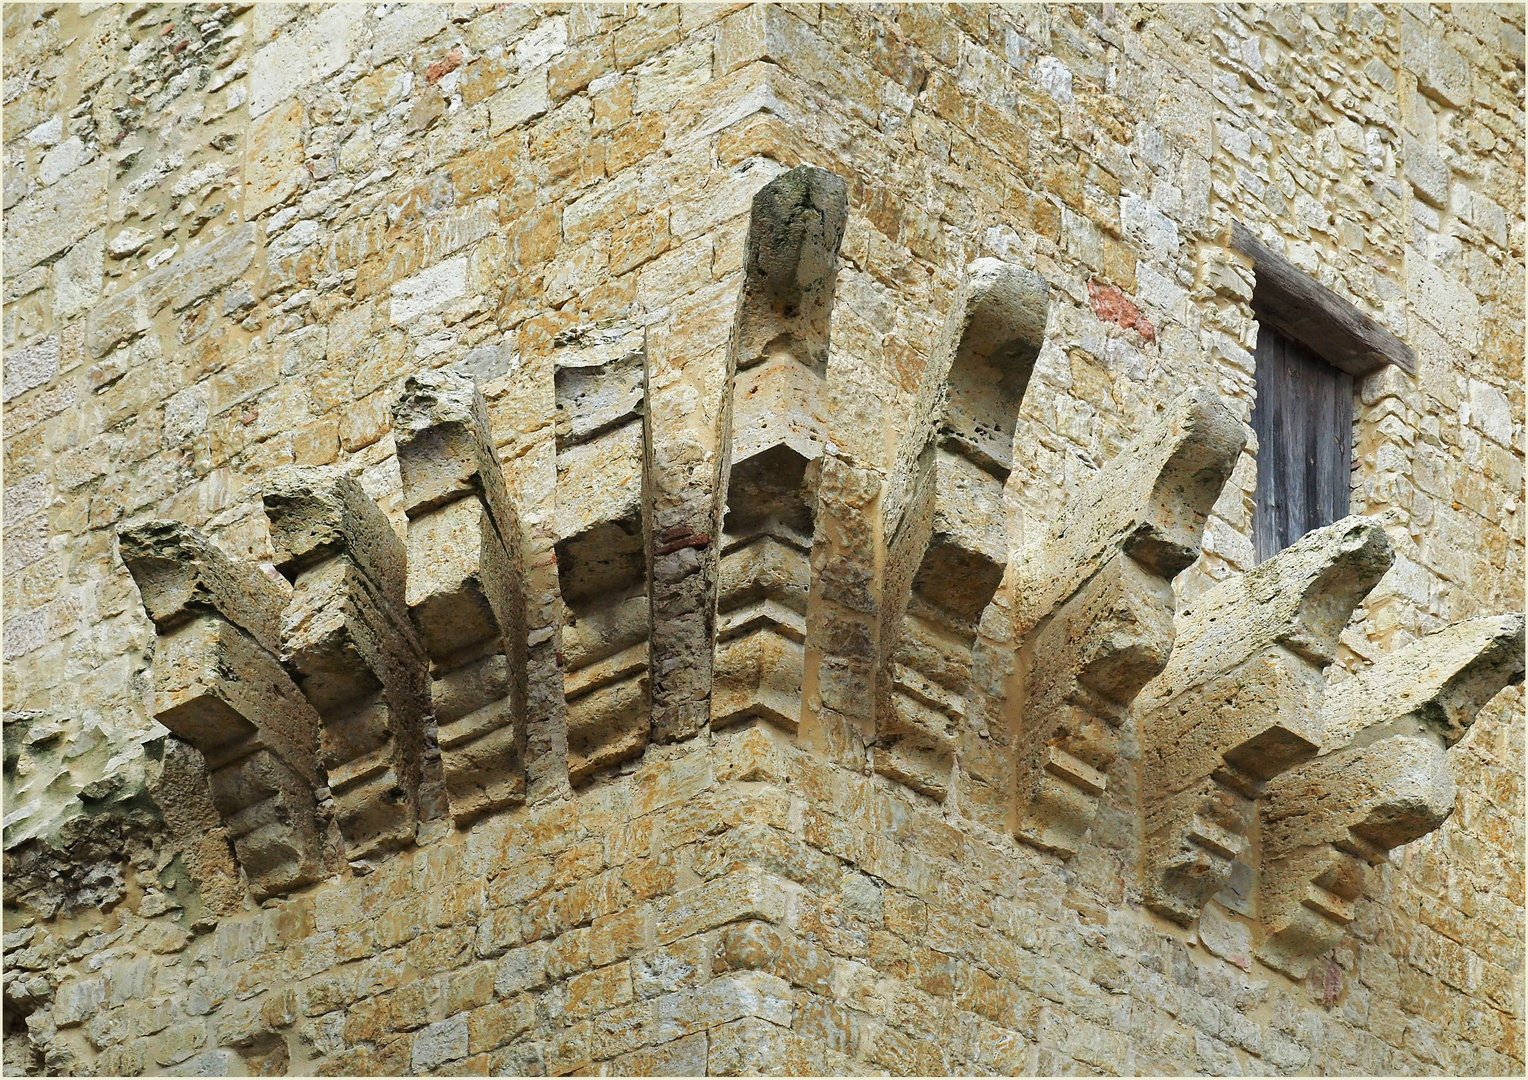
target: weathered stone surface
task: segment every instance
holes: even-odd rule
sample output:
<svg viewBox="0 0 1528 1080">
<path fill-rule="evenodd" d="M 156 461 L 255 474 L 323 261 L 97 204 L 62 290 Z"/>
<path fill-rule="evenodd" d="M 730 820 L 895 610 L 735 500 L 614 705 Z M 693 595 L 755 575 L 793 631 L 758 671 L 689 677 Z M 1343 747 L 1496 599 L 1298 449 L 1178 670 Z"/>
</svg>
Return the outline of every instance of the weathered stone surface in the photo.
<svg viewBox="0 0 1528 1080">
<path fill-rule="evenodd" d="M 294 100 L 274 111 L 266 112 L 251 124 L 245 151 L 245 174 L 248 187 L 246 198 L 247 213 L 255 218 L 269 208 L 279 206 L 291 199 L 299 190 L 302 174 L 302 134 L 303 108 L 301 102 Z"/>
<path fill-rule="evenodd" d="M 1045 849 L 1074 855 L 1091 823 L 1119 748 L 1117 733 L 1138 691 L 1166 665 L 1174 643 L 1172 579 L 1197 559 L 1205 522 L 1244 444 L 1244 431 L 1222 402 L 1206 391 L 1189 391 L 1079 490 L 1055 523 L 1034 533 L 1017 559 L 1014 588 L 1014 627 L 1019 638 L 1024 720 L 1015 762 L 1018 832 L 1023 839 Z"/>
<path fill-rule="evenodd" d="M 744 256 L 744 278 L 729 360 L 732 386 L 717 592 L 717 620 L 711 708 L 712 727 L 761 717 L 794 732 L 801 720 L 809 572 L 826 424 L 820 390 L 825 374 L 839 250 L 844 234 L 847 194 L 843 180 L 823 169 L 803 165 L 770 179 L 753 197 Z"/>
<path fill-rule="evenodd" d="M 395 325 L 404 324 L 418 316 L 441 308 L 466 294 L 468 264 L 464 255 L 447 260 L 393 286 L 389 320 Z"/>
<path fill-rule="evenodd" d="M 245 890 L 226 829 L 212 798 L 208 769 L 204 755 L 187 742 L 172 736 L 165 739 L 160 769 L 150 782 L 150 793 L 163 812 L 166 823 L 179 846 L 181 857 L 197 887 L 201 902 L 215 916 L 233 916 L 242 906 Z"/>
<path fill-rule="evenodd" d="M 847 210 L 847 189 L 842 179 L 823 169 L 803 165 L 775 177 L 753 196 L 744 260 L 746 274 L 738 321 L 737 368 L 744 371 L 780 352 L 821 374 L 825 366 L 839 249 L 842 242 Z"/>
<path fill-rule="evenodd" d="M 59 373 L 59 340 L 55 337 L 45 337 L 23 348 L 8 351 L 5 364 L 3 397 L 6 402 L 26 391 L 46 384 Z"/>
<path fill-rule="evenodd" d="M 280 653 L 280 619 L 287 600 L 282 590 L 256 567 L 230 559 L 206 537 L 178 521 L 152 521 L 124 529 L 119 534 L 120 557 L 133 575 L 147 612 L 161 632 L 169 631 L 205 612 L 213 612 L 251 635 L 267 652 Z"/>
<path fill-rule="evenodd" d="M 1265 813 L 1276 785 L 1353 753 L 1375 755 L 1322 786 L 1319 807 L 1366 800 L 1441 814 L 1424 728 L 1349 741 L 1328 709 L 1347 686 L 1439 627 L 1522 607 L 1522 9 L 1508 6 L 728 5 L 60 5 L 5 8 L 5 943 L 5 1071 L 36 1074 L 759 1073 L 1522 1074 L 1522 689 L 1508 687 L 1443 758 L 1455 790 L 1445 822 L 1382 865 L 1323 841 L 1362 871 L 1350 922 L 1297 981 L 1288 962 L 1334 926 L 1291 887 L 1302 922 L 1271 923 L 1280 881 L 1352 883 L 1340 860 L 1270 877 Z M 1202 523 L 1187 517 L 1178 576 L 1127 553 L 1106 514 L 1094 548 L 1053 550 L 1036 590 L 1018 588 L 1029 558 L 1104 472 L 1118 485 L 1104 505 L 1149 503 L 1152 479 L 1119 478 L 1133 442 L 1187 390 L 1211 390 L 1240 421 L 1253 406 L 1260 270 L 1226 243 L 1233 220 L 1416 351 L 1416 370 L 1367 375 L 1354 402 L 1351 507 L 1382 519 L 1396 558 L 1329 650 L 1317 756 L 1266 783 L 1230 873 L 1194 929 L 1170 930 L 1139 901 L 1160 860 L 1143 849 L 1150 747 L 1139 700 L 1116 729 L 1104 718 L 1162 658 L 1168 614 L 1254 567 L 1255 474 L 1276 447 L 1248 445 Z M 259 495 L 290 462 L 355 478 L 404 545 L 435 514 L 449 552 L 413 560 L 475 623 L 428 683 L 448 751 L 496 784 L 524 719 L 524 793 L 456 825 L 425 730 L 420 825 L 412 842 L 348 861 L 316 717 L 318 878 L 284 893 L 239 880 L 255 847 L 276 872 L 301 866 L 278 822 L 287 790 L 253 753 L 215 792 L 152 716 L 157 635 L 117 557 L 116 528 L 152 515 L 202 528 L 249 571 L 273 559 L 310 584 L 305 627 L 355 628 L 357 649 L 330 653 L 336 687 L 376 684 L 359 644 L 376 605 L 359 555 L 279 556 Z M 829 322 L 809 341 L 816 370 L 751 345 L 735 386 L 732 362 L 754 194 L 802 163 L 845 180 Z M 944 432 L 919 394 L 963 267 L 984 257 L 1033 269 L 1050 284 L 1043 343 L 1010 428 Z M 932 441 L 953 539 L 995 557 L 1000 580 L 963 649 L 934 648 L 887 617 L 888 502 Z M 469 372 L 521 533 L 513 542 L 470 465 L 411 521 L 390 406 L 411 374 Z M 731 469 L 780 441 L 813 464 L 807 559 L 757 558 L 719 575 Z M 1024 702 L 1027 662 L 1060 699 L 1080 671 L 1107 689 L 1056 711 L 1080 802 L 1046 852 L 1017 837 L 1016 766 L 1041 731 Z M 962 712 L 948 746 L 913 777 L 942 803 L 873 768 L 883 652 L 900 649 L 965 695 L 927 679 L 929 729 Z M 740 693 L 789 718 L 711 727 L 719 591 L 762 574 L 787 634 L 739 653 Z M 642 590 L 579 593 L 589 576 L 557 543 L 629 515 L 638 488 L 643 528 L 589 539 L 641 553 Z M 1307 684 L 1277 664 L 1238 689 L 1237 703 L 1297 722 Z M 522 570 L 525 709 L 492 597 Z M 922 581 L 971 611 L 991 578 L 947 580 Z M 207 601 L 166 635 L 220 615 Z M 654 691 L 642 746 L 642 666 Z"/>
<path fill-rule="evenodd" d="M 1031 627 L 1121 550 L 1156 576 L 1170 580 L 1197 560 L 1205 523 L 1246 441 L 1245 430 L 1220 399 L 1205 389 L 1191 389 L 1172 401 L 1165 412 L 1070 498 L 1057 521 L 1028 540 L 1015 592 L 1017 626 Z"/>
<path fill-rule="evenodd" d="M 258 117 L 311 82 L 333 74 L 343 68 L 350 55 L 352 35 L 358 21 L 358 13 L 336 8 L 324 13 L 320 18 L 294 29 L 289 29 L 255 51 L 251 66 L 249 111 L 251 116 Z"/>
<path fill-rule="evenodd" d="M 1506 685 L 1524 677 L 1522 614 L 1470 619 L 1438 631 L 1388 656 L 1325 692 L 1323 754 L 1271 781 L 1261 805 L 1263 854 L 1261 906 L 1268 935 L 1258 954 L 1265 962 L 1298 978 L 1305 975 L 1312 961 L 1335 945 L 1355 916 L 1354 906 L 1365 885 L 1365 865 L 1385 861 L 1390 850 L 1435 831 L 1454 812 L 1457 788 L 1448 768 L 1446 751 L 1466 733 L 1480 707 Z"/>
<path fill-rule="evenodd" d="M 404 509 L 411 519 L 470 494 L 479 494 L 500 531 L 507 536 L 516 533 L 518 528 L 489 425 L 486 404 L 480 391 L 472 379 L 446 371 L 425 371 L 410 376 L 392 410 L 394 431 L 404 495 Z"/>
<path fill-rule="evenodd" d="M 317 778 L 314 762 L 316 731 L 312 714 L 287 678 L 277 678 L 275 660 L 237 627 L 215 616 L 200 616 L 163 635 L 156 657 L 156 718 L 179 735 L 203 749 L 202 753 L 247 739 L 252 733 L 272 746 L 311 782 Z"/>
<path fill-rule="evenodd" d="M 1523 674 L 1523 614 L 1517 613 L 1462 620 L 1387 655 L 1327 690 L 1323 702 L 1323 754 L 1385 731 L 1424 730 L 1436 735 L 1449 748 L 1465 736 L 1477 712 L 1505 685 L 1520 682 Z"/>
<path fill-rule="evenodd" d="M 479 683 L 480 687 L 502 686 L 505 693 L 445 722 L 437 721 L 445 787 L 452 817 L 459 823 L 524 800 L 525 754 L 527 639 L 522 540 L 518 517 L 507 490 L 490 431 L 483 396 L 471 379 L 450 372 L 427 372 L 408 377 L 392 412 L 408 527 L 406 604 L 436 679 L 491 656 L 504 656 L 507 678 L 501 683 Z"/>
<path fill-rule="evenodd" d="M 967 458 L 1000 481 L 1006 479 L 1012 463 L 1012 433 L 1045 332 L 1051 292 L 1045 281 L 1030 271 L 992 258 L 972 262 L 952 303 L 929 365 L 920 378 L 909 430 L 898 441 L 896 464 L 888 488 L 886 515 L 894 533 L 916 499 L 930 440 L 953 453 Z"/>
<path fill-rule="evenodd" d="M 896 462 L 884 500 L 887 562 L 880 634 L 881 670 L 876 689 L 876 769 L 938 799 L 946 797 L 955 744 L 966 723 L 966 697 L 971 685 L 971 651 L 980 617 L 1000 585 L 1008 554 L 1002 507 L 1002 486 L 1011 471 L 1014 424 L 1046 329 L 1049 288 L 1036 274 L 993 259 L 981 259 L 968 266 L 931 362 L 921 377 L 911 428 L 899 439 Z"/>
<path fill-rule="evenodd" d="M 1024 724 L 1015 767 L 1019 836 L 1042 849 L 1075 855 L 1093 818 L 1118 751 L 1118 729 L 1137 690 L 1165 666 L 1173 644 L 1171 587 L 1121 551 L 1040 624 L 1025 643 Z"/>
<path fill-rule="evenodd" d="M 646 550 L 650 533 L 645 430 L 647 368 L 644 335 L 639 327 L 615 325 L 574 328 L 556 338 L 554 389 L 556 409 L 557 516 L 555 554 L 562 603 L 561 641 L 569 780 L 582 784 L 596 771 L 639 756 L 649 741 L 651 719 L 648 655 L 650 633 Z"/>
<path fill-rule="evenodd" d="M 1335 945 L 1355 916 L 1354 906 L 1364 890 L 1366 864 L 1384 861 L 1391 848 L 1412 841 L 1439 827 L 1455 809 L 1455 786 L 1447 770 L 1443 749 L 1434 738 L 1396 733 L 1361 746 L 1323 755 L 1276 779 L 1262 801 L 1265 842 L 1261 905 L 1267 937 L 1258 954 L 1265 962 L 1298 978 L 1304 977 L 1312 961 Z"/>
<path fill-rule="evenodd" d="M 293 595 L 282 616 L 282 660 L 323 721 L 322 758 L 336 806 L 336 818 L 350 859 L 361 858 L 380 848 L 412 844 L 420 809 L 420 788 L 430 701 L 427 657 L 407 618 L 405 548 L 374 501 L 351 478 L 319 470 L 296 469 L 280 473 L 262 494 L 278 568 L 293 581 Z"/>
<path fill-rule="evenodd" d="M 275 567 L 291 580 L 305 569 L 342 554 L 362 570 L 391 601 L 396 602 L 406 587 L 406 548 L 376 504 L 355 479 L 329 470 L 298 467 L 278 472 L 262 490 L 262 500 L 270 528 Z"/>
<path fill-rule="evenodd" d="M 846 764 L 864 761 L 866 740 L 874 735 L 875 697 L 881 580 L 877 569 L 880 541 L 877 524 L 881 477 L 878 471 L 846 461 L 842 456 L 829 454 L 819 459 L 818 502 L 812 546 L 812 578 L 807 598 L 806 657 L 801 743 Z"/>
<path fill-rule="evenodd" d="M 283 892 L 316 880 L 323 866 L 322 832 L 314 790 L 324 782 L 318 759 L 318 718 L 276 661 L 280 630 L 269 623 L 282 598 L 278 588 L 258 571 L 234 562 L 204 536 L 177 522 L 152 522 L 121 531 L 121 552 L 160 631 L 154 659 L 151 713 L 155 719 L 202 754 L 209 773 L 211 796 L 256 898 Z"/>
<path fill-rule="evenodd" d="M 105 225 L 109 163 L 104 159 L 75 173 L 68 184 L 56 184 L 34 193 L 7 210 L 4 227 L 8 274 L 19 272 L 65 249 Z"/>
<path fill-rule="evenodd" d="M 488 512 L 479 500 L 469 497 L 409 521 L 409 548 L 418 554 L 409 560 L 408 604 L 417 629 L 431 656 L 444 658 L 471 648 L 474 642 L 501 637 L 513 616 L 515 583 L 512 564 Z"/>
</svg>

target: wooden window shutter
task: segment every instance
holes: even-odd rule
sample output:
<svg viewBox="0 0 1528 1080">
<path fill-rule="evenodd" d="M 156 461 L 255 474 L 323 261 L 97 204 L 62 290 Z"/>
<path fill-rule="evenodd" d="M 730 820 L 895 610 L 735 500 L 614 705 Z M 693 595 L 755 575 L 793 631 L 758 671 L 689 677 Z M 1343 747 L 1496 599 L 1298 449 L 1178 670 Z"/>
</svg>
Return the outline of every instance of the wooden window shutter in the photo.
<svg viewBox="0 0 1528 1080">
<path fill-rule="evenodd" d="M 1253 533 L 1255 556 L 1260 563 L 1311 531 L 1348 515 L 1349 505 L 1354 391 L 1352 375 L 1325 362 L 1308 349 L 1265 325 L 1259 331 L 1256 353 L 1256 397 L 1251 422 L 1259 443 Z"/>
<path fill-rule="evenodd" d="M 1354 412 L 1354 380 L 1392 364 L 1408 374 L 1415 374 L 1415 352 L 1366 313 L 1274 252 L 1239 222 L 1230 223 L 1228 246 L 1252 260 L 1255 282 L 1251 305 L 1259 324 L 1256 358 L 1256 398 L 1251 421 L 1259 442 L 1253 536 L 1256 559 L 1261 562 L 1312 530 L 1348 515 Z"/>
</svg>

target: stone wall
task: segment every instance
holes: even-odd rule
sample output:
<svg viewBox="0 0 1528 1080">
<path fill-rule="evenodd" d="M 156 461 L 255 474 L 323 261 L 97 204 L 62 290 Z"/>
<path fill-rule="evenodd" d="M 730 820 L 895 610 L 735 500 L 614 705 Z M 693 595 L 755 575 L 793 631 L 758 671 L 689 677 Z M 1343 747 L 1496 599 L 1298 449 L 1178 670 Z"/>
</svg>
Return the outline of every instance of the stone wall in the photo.
<svg viewBox="0 0 1528 1080">
<path fill-rule="evenodd" d="M 1355 432 L 1353 512 L 1379 515 L 1394 561 L 1340 634 L 1332 682 L 1449 623 L 1523 608 L 1523 22 L 1517 7 L 849 6 L 7 5 L 4 176 L 6 1066 L 58 1072 L 947 1072 L 1522 1072 L 1522 690 L 1497 695 L 1446 759 L 1458 793 L 1452 817 L 1372 871 L 1343 938 L 1298 982 L 1253 956 L 1264 928 L 1229 896 L 1187 928 L 1150 912 L 1142 810 L 1150 790 L 1137 717 L 1124 719 L 1088 834 L 1071 855 L 1018 841 L 990 797 L 1005 745 L 1025 547 L 1187 387 L 1208 388 L 1243 423 L 1253 400 L 1251 264 L 1228 246 L 1235 220 L 1412 346 L 1416 377 L 1388 367 L 1361 382 Z M 188 522 L 247 564 L 280 562 L 261 497 L 278 465 L 325 466 L 356 478 L 402 537 L 411 523 L 393 407 L 408 375 L 441 367 L 472 375 L 482 392 L 518 525 L 527 635 L 523 804 L 456 825 L 423 802 L 417 843 L 268 901 L 216 908 L 152 795 L 168 745 L 151 716 L 156 630 L 118 549 L 118 528 L 155 517 Z M 710 627 L 685 584 L 725 469 L 752 452 L 731 387 L 749 258 L 754 193 L 802 162 L 842 178 L 845 211 L 810 442 L 822 456 L 812 575 L 833 559 L 877 577 L 881 491 L 925 409 L 925 376 L 974 259 L 1030 269 L 1049 286 L 1048 313 L 1015 427 L 1000 525 L 1011 560 L 972 645 L 974 707 L 947 748 L 949 789 L 867 764 L 865 671 L 805 634 L 802 715 L 710 730 Z M 639 467 L 643 534 L 664 533 L 648 572 L 652 744 L 591 755 L 557 653 L 570 638 L 558 580 L 567 506 L 604 521 L 574 490 L 561 375 L 604 346 L 645 357 Z M 1172 582 L 1180 613 L 1247 569 L 1257 447 L 1250 437 L 1205 521 L 1200 558 Z M 884 625 L 814 591 L 810 626 Z"/>
</svg>

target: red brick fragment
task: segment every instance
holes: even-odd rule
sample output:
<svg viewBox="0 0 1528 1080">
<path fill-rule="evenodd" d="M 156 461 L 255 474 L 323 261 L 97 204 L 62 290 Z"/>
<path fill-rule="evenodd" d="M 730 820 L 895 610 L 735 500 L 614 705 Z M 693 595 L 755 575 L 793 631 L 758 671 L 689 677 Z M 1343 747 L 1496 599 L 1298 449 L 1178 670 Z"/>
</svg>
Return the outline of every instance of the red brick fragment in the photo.
<svg viewBox="0 0 1528 1080">
<path fill-rule="evenodd" d="M 702 549 L 709 545 L 711 538 L 708 533 L 695 531 L 686 525 L 676 525 L 662 531 L 656 537 L 655 556 L 662 556 L 671 554 L 685 547 L 693 547 Z"/>
<path fill-rule="evenodd" d="M 441 59 L 429 65 L 426 70 L 426 80 L 429 85 L 433 85 L 446 75 L 455 70 L 461 65 L 463 57 L 460 48 L 453 48 Z"/>
<path fill-rule="evenodd" d="M 1126 329 L 1135 328 L 1146 342 L 1154 341 L 1155 332 L 1152 324 L 1118 287 L 1110 285 L 1100 285 L 1094 281 L 1089 281 L 1087 285 L 1090 302 L 1094 313 L 1102 320 L 1112 322 Z"/>
</svg>

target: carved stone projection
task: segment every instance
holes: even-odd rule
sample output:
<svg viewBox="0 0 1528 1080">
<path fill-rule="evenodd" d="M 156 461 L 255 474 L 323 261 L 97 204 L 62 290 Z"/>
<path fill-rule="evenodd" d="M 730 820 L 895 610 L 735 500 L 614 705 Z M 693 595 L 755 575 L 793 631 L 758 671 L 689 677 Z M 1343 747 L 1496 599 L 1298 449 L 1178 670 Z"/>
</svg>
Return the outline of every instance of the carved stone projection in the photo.
<svg viewBox="0 0 1528 1080">
<path fill-rule="evenodd" d="M 555 357 L 557 508 L 555 553 L 562 600 L 562 647 L 570 782 L 579 783 L 597 770 L 640 755 L 647 744 L 651 728 L 649 662 L 650 612 L 648 593 L 644 425 L 647 357 L 641 328 L 623 327 L 584 327 L 558 335 Z"/>
<path fill-rule="evenodd" d="M 1173 578 L 1197 559 L 1206 518 L 1232 471 L 1246 440 L 1243 426 L 1212 392 L 1198 388 L 1180 396 L 1167 412 L 1082 485 L 1053 524 L 1030 534 L 1017 561 L 1014 591 L 1016 640 L 1020 643 L 1018 716 L 1022 718 L 1015 765 L 1017 835 L 1035 846 L 1066 855 L 1074 854 L 1094 817 L 1108 771 L 1118 754 L 1118 730 L 1139 690 L 1166 665 L 1173 643 Z"/>
<path fill-rule="evenodd" d="M 1313 532 L 1260 565 L 1207 591 L 1181 616 L 1171 657 L 1164 671 L 1137 697 L 1136 712 L 1143 751 L 1142 796 L 1145 829 L 1146 903 L 1156 912 L 1185 925 L 1197 918 L 1205 902 L 1224 885 L 1244 847 L 1254 801 L 1267 781 L 1316 754 L 1323 741 L 1324 670 L 1333 660 L 1338 637 L 1357 605 L 1391 565 L 1391 547 L 1377 519 L 1350 517 Z"/>
<path fill-rule="evenodd" d="M 1443 822 L 1455 802 L 1445 756 L 1485 701 L 1524 671 L 1522 615 L 1475 619 L 1438 632 L 1329 687 L 1325 676 L 1344 625 L 1392 560 L 1380 523 L 1356 516 L 1314 532 L 1248 573 L 1213 587 L 1176 616 L 1172 579 L 1197 559 L 1207 518 L 1244 447 L 1245 428 L 1210 389 L 1189 388 L 1068 499 L 1056 519 L 1032 523 L 1011 568 L 1012 667 L 1000 739 L 982 716 L 1006 666 L 973 654 L 981 618 L 1010 567 L 1003 499 L 1018 415 L 1045 332 L 1050 289 L 1035 273 L 989 258 L 969 265 L 882 483 L 881 438 L 849 440 L 846 399 L 827 384 L 829 335 L 848 208 L 845 183 L 808 165 L 778 175 L 753 197 L 737 314 L 726 349 L 727 395 L 699 440 L 694 427 L 656 448 L 649 408 L 647 329 L 627 322 L 574 327 L 553 338 L 554 513 L 520 522 L 476 385 L 450 370 L 410 375 L 392 412 L 407 536 L 339 469 L 285 469 L 262 493 L 279 578 L 233 560 L 188 526 L 159 521 L 122 530 L 120 549 L 158 631 L 152 712 L 171 732 L 149 781 L 211 916 L 303 886 L 358 860 L 438 836 L 527 800 L 527 728 L 535 751 L 533 801 L 565 794 L 558 750 L 566 721 L 567 781 L 577 786 L 705 727 L 763 720 L 844 767 L 874 771 L 935 800 L 949 795 L 957 753 L 986 826 L 1007 824 L 1027 844 L 1069 858 L 1086 842 L 1131 714 L 1139 743 L 1146 904 L 1185 926 L 1228 881 L 1257 821 L 1261 960 L 1297 978 L 1344 933 L 1369 865 Z M 525 488 L 539 504 L 549 488 L 539 472 Z"/>
<path fill-rule="evenodd" d="M 1017 414 L 1042 342 L 1048 309 L 1048 287 L 1036 274 L 990 258 L 972 262 L 919 388 L 910 429 L 901 440 L 885 503 L 885 535 L 889 537 L 880 633 L 881 671 L 877 680 L 875 769 L 940 800 L 947 792 L 955 742 L 964 721 L 977 623 L 1001 581 L 1008 558 L 1001 492 L 1012 467 L 1012 444 Z"/>
<path fill-rule="evenodd" d="M 732 343 L 732 400 L 718 579 L 716 645 L 711 696 L 713 727 L 759 717 L 795 732 L 800 722 L 811 551 L 823 443 L 821 401 L 838 252 L 846 217 L 846 188 L 843 180 L 817 167 L 800 166 L 775 178 L 754 196 L 745 257 L 745 280 Z"/>
<path fill-rule="evenodd" d="M 419 792 L 429 701 L 428 659 L 409 621 L 405 604 L 406 558 L 403 544 L 380 509 L 352 478 L 327 469 L 291 469 L 277 473 L 263 496 L 277 569 L 294 584 L 282 623 L 282 658 L 295 681 L 322 719 L 321 756 L 336 805 L 336 818 L 350 859 L 362 858 L 381 848 L 400 847 L 413 842 L 419 814 Z"/>
<path fill-rule="evenodd" d="M 201 902 L 207 912 L 217 917 L 233 914 L 241 908 L 248 888 L 242 879 L 227 829 L 213 799 L 209 771 L 203 753 L 174 735 L 163 738 L 156 768 L 149 773 L 148 786 L 152 798 L 161 810 L 168 834 L 173 838 L 185 866 L 196 885 Z"/>
<path fill-rule="evenodd" d="M 406 601 L 411 618 L 431 662 L 431 695 L 451 816 L 460 824 L 489 811 L 523 802 L 526 783 L 524 765 L 527 641 L 520 530 L 490 433 L 485 400 L 470 378 L 445 371 L 429 371 L 409 376 L 393 409 L 393 427 L 408 519 Z"/>
<path fill-rule="evenodd" d="M 1454 810 L 1456 790 L 1447 765 L 1447 749 L 1464 736 L 1479 709 L 1507 684 L 1522 681 L 1524 669 L 1524 620 L 1521 613 L 1464 620 L 1410 644 L 1326 691 L 1323 712 L 1325 739 L 1322 754 L 1271 781 L 1261 803 L 1260 921 L 1267 935 L 1258 954 L 1266 964 L 1302 979 L 1312 961 L 1335 945 L 1354 916 L 1353 905 L 1362 892 L 1366 867 L 1386 860 L 1390 849 L 1417 839 L 1442 825 Z"/>
<path fill-rule="evenodd" d="M 255 567 L 233 561 L 201 533 L 176 521 L 156 521 L 125 528 L 119 533 L 120 554 L 138 586 L 146 610 L 158 632 L 153 668 L 152 716 L 205 758 L 212 800 L 254 896 L 260 899 L 318 880 L 326 865 L 315 793 L 325 782 L 317 758 L 319 718 L 280 665 L 280 624 L 286 598 L 281 588 Z"/>
</svg>

